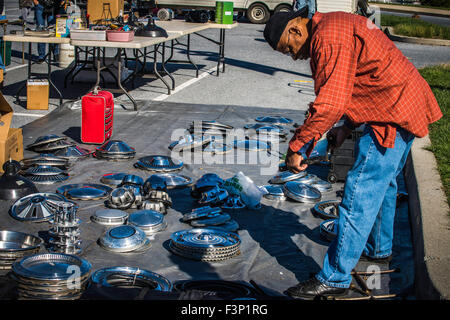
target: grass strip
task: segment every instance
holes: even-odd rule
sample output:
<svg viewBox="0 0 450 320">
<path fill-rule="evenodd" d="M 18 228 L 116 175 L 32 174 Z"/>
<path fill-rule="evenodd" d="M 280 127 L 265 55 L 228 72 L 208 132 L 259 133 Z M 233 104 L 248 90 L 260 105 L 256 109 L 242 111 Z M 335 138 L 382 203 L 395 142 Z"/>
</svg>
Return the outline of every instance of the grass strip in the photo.
<svg viewBox="0 0 450 320">
<path fill-rule="evenodd" d="M 433 152 L 436 158 L 438 166 L 438 169 L 447 199 L 447 202 L 450 203 L 450 122 L 448 121 L 450 114 L 450 64 L 427 67 L 418 70 L 420 73 L 429 84 L 443 113 L 443 117 L 438 121 L 430 125 L 430 131 L 429 135 L 431 142 L 431 146 L 427 149 Z"/>
<path fill-rule="evenodd" d="M 439 39 L 450 40 L 450 27 L 439 25 L 433 24 L 419 19 L 415 19 L 407 17 L 401 17 L 392 15 L 382 14 L 381 17 L 381 26 L 389 26 L 394 28 L 394 33 L 400 35 L 413 37 L 426 38 Z"/>
</svg>

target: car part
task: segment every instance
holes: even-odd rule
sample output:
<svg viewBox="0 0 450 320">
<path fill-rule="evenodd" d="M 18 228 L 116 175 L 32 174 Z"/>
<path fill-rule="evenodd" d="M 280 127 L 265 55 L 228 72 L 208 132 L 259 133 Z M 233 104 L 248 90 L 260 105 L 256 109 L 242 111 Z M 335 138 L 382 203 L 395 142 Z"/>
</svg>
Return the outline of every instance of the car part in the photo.
<svg viewBox="0 0 450 320">
<path fill-rule="evenodd" d="M 331 220 L 326 220 L 321 223 L 320 226 L 320 235 L 326 240 L 331 242 L 337 235 L 337 228 L 338 222 L 337 224 L 337 219 L 329 219 Z"/>
<path fill-rule="evenodd" d="M 217 135 L 222 136 L 226 136 L 233 128 L 234 127 L 224 124 L 220 123 L 216 121 L 210 121 L 205 120 L 201 121 L 194 121 L 191 125 L 189 129 L 190 133 L 197 134 L 202 133 L 203 135 L 212 136 Z"/>
<path fill-rule="evenodd" d="M 167 225 L 164 220 L 164 215 L 156 211 L 150 210 L 142 210 L 131 213 L 128 218 L 128 224 L 138 227 L 146 233 L 146 235 L 150 235 L 165 229 Z"/>
<path fill-rule="evenodd" d="M 283 187 L 280 185 L 266 185 L 262 187 L 269 193 L 264 194 L 263 197 L 270 200 L 283 201 L 284 201 L 287 199 L 285 195 L 284 196 Z"/>
<path fill-rule="evenodd" d="M 321 197 L 321 192 L 315 188 L 310 186 L 306 184 L 295 181 L 289 181 L 283 186 L 283 190 L 286 196 L 291 199 L 299 202 L 308 203 L 314 203 L 320 201 Z"/>
<path fill-rule="evenodd" d="M 112 186 L 118 186 L 121 182 L 122 184 L 123 178 L 128 174 L 124 173 L 107 173 L 106 175 L 105 173 L 99 181 L 103 183 Z"/>
<path fill-rule="evenodd" d="M 257 140 L 236 140 L 234 143 L 235 148 L 248 151 L 269 151 L 271 146 L 267 143 L 263 141 Z"/>
<path fill-rule="evenodd" d="M 158 201 L 144 200 L 140 206 L 139 209 L 144 210 L 151 210 L 156 211 L 165 215 L 166 213 L 167 215 L 167 208 L 164 204 L 163 202 Z"/>
<path fill-rule="evenodd" d="M 191 196 L 197 199 L 200 199 L 202 195 L 200 194 L 204 191 L 208 190 L 213 187 L 222 187 L 224 183 L 224 180 L 214 173 L 206 173 L 208 174 L 204 174 L 199 180 L 198 178 L 197 182 L 192 186 L 191 191 Z"/>
<path fill-rule="evenodd" d="M 213 217 L 221 214 L 222 212 L 221 208 L 217 207 L 211 208 L 213 207 L 207 206 L 203 206 L 205 207 L 195 208 L 197 209 L 192 209 L 191 213 L 186 214 L 185 213 L 181 219 L 182 222 L 189 222 L 193 220 L 198 219 L 209 217 Z"/>
<path fill-rule="evenodd" d="M 326 200 L 328 201 L 323 201 L 316 204 L 314 206 L 312 209 L 313 214 L 325 220 L 334 219 L 338 217 L 339 217 L 339 206 L 341 202 L 337 200 Z"/>
<path fill-rule="evenodd" d="M 21 166 L 20 163 L 14 160 L 8 160 L 3 165 L 4 174 L 0 178 L 0 200 L 15 200 L 22 197 L 38 192 L 38 190 L 32 181 L 20 175 L 19 174 Z"/>
<path fill-rule="evenodd" d="M 69 143 L 63 140 L 58 140 L 60 141 L 57 141 L 45 144 L 46 145 L 37 146 L 33 148 L 33 151 L 41 153 L 50 153 L 55 152 L 58 150 L 66 148 L 71 146 L 75 146 L 75 144 L 73 143 Z"/>
<path fill-rule="evenodd" d="M 291 119 L 280 116 L 263 116 L 261 117 L 257 117 L 255 120 L 258 122 L 262 122 L 272 124 L 282 125 L 289 124 L 290 124 L 294 121 Z"/>
<path fill-rule="evenodd" d="M 130 208 L 135 208 L 135 209 L 141 206 L 141 205 L 144 200 L 143 191 L 142 192 L 143 187 L 141 185 L 129 184 L 124 184 L 120 187 L 128 189 L 132 191 L 134 196 L 134 200 Z"/>
<path fill-rule="evenodd" d="M 79 147 L 80 146 L 68 146 L 68 147 L 54 151 L 53 154 L 56 156 L 67 159 L 77 159 L 81 158 L 88 157 L 92 152 L 87 149 Z"/>
<path fill-rule="evenodd" d="M 139 186 L 143 186 L 144 182 L 143 178 L 139 176 L 131 174 L 126 174 L 123 178 L 121 183 L 118 185 L 119 187 L 123 186 L 127 184 L 137 185 Z"/>
<path fill-rule="evenodd" d="M 246 207 L 245 203 L 244 203 L 239 195 L 229 195 L 228 197 L 222 205 L 222 209 L 229 209 L 231 210 L 242 209 Z"/>
<path fill-rule="evenodd" d="M 172 201 L 168 193 L 164 191 L 158 190 L 152 190 L 146 197 L 147 200 L 156 202 L 160 202 L 164 204 L 167 208 L 172 206 Z"/>
<path fill-rule="evenodd" d="M 242 298 L 248 298 L 253 296 L 257 294 L 257 292 L 254 288 L 249 285 L 239 282 L 235 281 L 215 280 L 182 280 L 184 281 L 179 281 L 174 284 L 174 291 L 184 292 L 194 290 L 204 291 L 208 292 L 212 292 L 224 295 L 225 297 Z"/>
<path fill-rule="evenodd" d="M 125 210 L 131 208 L 135 201 L 135 195 L 134 190 L 124 187 L 119 187 L 114 189 L 109 193 L 108 198 L 105 202 L 105 205 L 110 208 L 114 209 L 118 209 Z"/>
<path fill-rule="evenodd" d="M 126 160 L 134 158 L 136 153 L 135 149 L 131 147 L 123 141 L 117 140 L 109 140 L 99 147 L 95 149 L 94 156 L 99 159 L 110 160 L 115 161 Z"/>
<path fill-rule="evenodd" d="M 180 161 L 167 156 L 157 155 L 152 156 L 148 156 L 138 159 L 134 166 L 139 169 L 142 169 L 155 172 L 169 172 L 181 170 L 183 166 L 183 162 Z"/>
<path fill-rule="evenodd" d="M 10 215 L 15 219 L 21 221 L 39 222 L 48 221 L 52 219 L 57 209 L 57 201 L 67 201 L 65 197 L 62 195 L 54 193 L 35 193 L 26 196 L 19 199 L 11 206 L 10 211 Z"/>
<path fill-rule="evenodd" d="M 103 268 L 95 271 L 92 275 L 90 280 L 93 284 L 105 287 L 135 288 L 146 288 L 157 291 L 170 292 L 173 287 L 171 282 L 164 277 L 156 273 L 144 269 L 129 267 L 110 267 L 108 268 Z"/>
<path fill-rule="evenodd" d="M 51 135 L 47 135 L 38 137 L 35 141 L 27 146 L 27 149 L 32 150 L 36 147 L 42 146 L 53 142 L 61 141 L 66 139 L 66 137 L 62 137 L 52 134 Z"/>
<path fill-rule="evenodd" d="M 92 266 L 89 262 L 76 256 L 72 255 L 57 253 L 43 253 L 26 257 L 19 261 L 14 263 L 12 267 L 12 277 L 16 282 L 19 299 L 45 299 L 54 300 L 79 299 L 86 287 L 89 279 L 90 271 Z M 75 267 L 78 272 L 68 272 L 68 270 L 74 270 Z M 68 286 L 68 283 L 78 285 Z"/>
<path fill-rule="evenodd" d="M 64 173 L 60 173 L 62 174 L 52 175 L 32 175 L 26 176 L 29 180 L 36 184 L 40 184 L 47 185 L 65 181 L 69 178 L 69 175 Z"/>
<path fill-rule="evenodd" d="M 240 254 L 239 248 L 241 241 L 239 235 L 218 230 L 203 228 L 196 228 L 189 230 L 183 230 L 172 233 L 169 245 L 170 250 L 175 254 L 191 259 L 203 261 L 220 261 L 229 259 Z"/>
<path fill-rule="evenodd" d="M 323 193 L 327 192 L 332 191 L 332 185 L 330 182 L 323 180 L 317 178 L 316 180 L 308 184 L 318 189 L 319 191 Z"/>
<path fill-rule="evenodd" d="M 181 152 L 195 149 L 196 148 L 201 147 L 206 144 L 210 142 L 210 138 L 205 138 L 202 136 L 188 135 L 183 136 L 181 139 L 170 144 L 168 148 L 173 151 L 176 152 Z"/>
<path fill-rule="evenodd" d="M 227 144 L 215 141 L 215 137 L 211 137 L 211 139 L 210 143 L 203 148 L 202 152 L 206 153 L 215 154 L 223 154 L 227 153 L 233 149 L 233 147 Z"/>
<path fill-rule="evenodd" d="M 77 200 L 97 200 L 102 199 L 108 196 L 108 194 L 112 191 L 111 187 L 105 185 L 97 184 L 81 183 L 83 184 L 70 184 L 59 187 L 56 191 L 57 193 L 62 194 L 70 199 Z"/>
<path fill-rule="evenodd" d="M 294 180 L 294 181 L 311 185 L 317 181 L 317 176 L 313 174 L 308 174 L 303 177 Z"/>
<path fill-rule="evenodd" d="M 116 209 L 100 209 L 102 210 L 97 210 L 90 218 L 93 222 L 106 226 L 115 226 L 122 225 L 126 223 L 128 217 L 128 213 L 124 211 Z"/>
<path fill-rule="evenodd" d="M 179 188 L 187 187 L 191 185 L 192 183 L 192 178 L 182 175 L 174 173 L 162 173 L 160 174 L 156 174 L 157 176 L 163 178 L 166 183 L 168 189 Z"/>
<path fill-rule="evenodd" d="M 166 180 L 159 176 L 155 175 L 151 175 L 144 183 L 144 187 L 143 189 L 145 194 L 149 194 L 151 191 L 156 190 L 167 191 L 167 185 Z"/>
<path fill-rule="evenodd" d="M 269 131 L 276 131 L 280 133 L 284 133 L 284 129 L 282 126 L 274 124 L 258 123 L 251 123 L 253 124 L 248 124 L 244 125 L 244 129 L 249 130 L 253 130 L 256 132 L 260 131 L 258 130 Z"/>
<path fill-rule="evenodd" d="M 139 228 L 131 225 L 123 225 L 121 226 L 114 227 L 106 231 L 104 235 L 99 238 L 99 245 L 106 250 L 121 253 L 134 251 L 139 249 L 150 242 L 146 237 L 145 232 Z"/>
<path fill-rule="evenodd" d="M 10 269 L 14 262 L 21 259 L 25 256 L 35 254 L 39 252 L 42 244 L 43 244 L 43 240 L 40 238 L 30 234 L 20 232 L 5 230 L 0 230 L 0 269 Z"/>
<path fill-rule="evenodd" d="M 97 153 L 97 150 L 100 154 L 119 155 L 129 155 L 133 154 L 133 155 L 137 152 L 134 148 L 129 146 L 126 142 L 119 140 L 110 140 L 95 149 Z"/>
<path fill-rule="evenodd" d="M 227 198 L 229 194 L 228 194 L 227 190 L 224 189 L 217 186 L 216 186 L 208 188 L 201 193 L 201 198 L 197 201 L 201 204 L 214 204 L 219 205 L 223 203 Z"/>
<path fill-rule="evenodd" d="M 41 176 L 50 176 L 62 174 L 63 174 L 67 173 L 57 167 L 51 166 L 33 166 L 31 167 L 30 167 L 23 173 L 25 177 L 26 176 L 34 175 Z"/>
<path fill-rule="evenodd" d="M 30 158 L 25 158 L 20 161 L 21 166 L 24 170 L 25 169 L 32 166 L 44 165 L 50 166 L 63 167 L 67 168 L 69 165 L 69 160 L 65 158 L 59 157 L 53 155 L 47 154 L 40 154 L 40 155 Z"/>
<path fill-rule="evenodd" d="M 302 171 L 296 174 L 289 171 L 283 171 L 272 177 L 269 181 L 269 183 L 274 184 L 283 184 L 289 181 L 294 181 L 304 177 L 307 175 L 307 171 Z"/>
<path fill-rule="evenodd" d="M 49 240 L 50 245 L 49 250 L 51 252 L 55 252 L 69 254 L 80 254 L 82 250 L 81 245 L 80 232 L 79 227 L 81 223 L 81 220 L 77 218 L 77 211 L 78 207 L 73 203 L 69 202 L 57 202 L 57 209 L 55 212 L 53 219 L 52 227 L 48 232 L 51 238 Z"/>
</svg>

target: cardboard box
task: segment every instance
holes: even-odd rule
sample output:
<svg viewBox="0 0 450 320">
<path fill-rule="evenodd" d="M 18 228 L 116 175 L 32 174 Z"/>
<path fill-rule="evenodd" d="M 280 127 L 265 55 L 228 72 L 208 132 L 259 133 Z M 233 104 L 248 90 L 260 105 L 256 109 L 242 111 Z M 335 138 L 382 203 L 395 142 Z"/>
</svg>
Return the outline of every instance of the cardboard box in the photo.
<svg viewBox="0 0 450 320">
<path fill-rule="evenodd" d="M 87 14 L 89 14 L 89 20 L 90 24 L 96 24 L 96 20 L 97 21 L 103 18 L 116 19 L 119 15 L 120 11 L 124 12 L 124 0 L 88 0 L 87 5 Z M 110 5 L 111 17 L 109 17 L 109 13 L 105 12 L 105 14 L 103 17 L 103 4 L 107 4 L 108 2 Z"/>
<path fill-rule="evenodd" d="M 48 110 L 49 106 L 49 84 L 48 80 L 44 79 L 31 79 L 27 81 L 27 109 L 32 110 Z"/>
<path fill-rule="evenodd" d="M 13 115 L 13 111 L 11 107 L 2 94 L 0 92 L 0 172 L 3 172 L 3 164 L 10 159 L 14 160 L 19 161 L 23 159 L 23 137 L 21 128 L 10 128 L 11 123 Z"/>
</svg>

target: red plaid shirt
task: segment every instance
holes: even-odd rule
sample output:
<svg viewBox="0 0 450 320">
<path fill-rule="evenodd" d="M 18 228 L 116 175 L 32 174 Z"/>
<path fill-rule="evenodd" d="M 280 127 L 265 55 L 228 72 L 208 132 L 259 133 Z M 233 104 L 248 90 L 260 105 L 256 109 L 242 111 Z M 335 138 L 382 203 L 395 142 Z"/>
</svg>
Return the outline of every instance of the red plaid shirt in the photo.
<svg viewBox="0 0 450 320">
<path fill-rule="evenodd" d="M 397 125 L 419 137 L 427 135 L 428 125 L 442 117 L 441 111 L 429 86 L 416 69 L 387 36 L 368 19 L 358 15 L 340 12 L 316 13 L 312 19 L 310 55 L 310 62 L 315 88 L 316 98 L 310 109 L 310 114 L 303 125 L 297 129 L 290 143 L 291 150 L 295 152 L 312 139 L 318 140 L 344 115 L 356 125 L 366 123 L 372 127 L 380 144 L 385 147 L 390 148 L 394 146 Z"/>
</svg>

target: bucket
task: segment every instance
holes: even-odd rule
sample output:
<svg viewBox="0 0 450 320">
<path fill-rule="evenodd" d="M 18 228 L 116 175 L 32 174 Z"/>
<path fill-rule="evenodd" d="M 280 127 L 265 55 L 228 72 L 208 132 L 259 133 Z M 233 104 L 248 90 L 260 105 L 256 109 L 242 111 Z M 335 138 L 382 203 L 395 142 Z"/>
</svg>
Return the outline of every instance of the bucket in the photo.
<svg viewBox="0 0 450 320">
<path fill-rule="evenodd" d="M 60 45 L 59 56 L 59 66 L 64 68 L 70 65 L 74 59 L 74 46 L 73 46 L 69 44 L 62 44 Z"/>
</svg>

